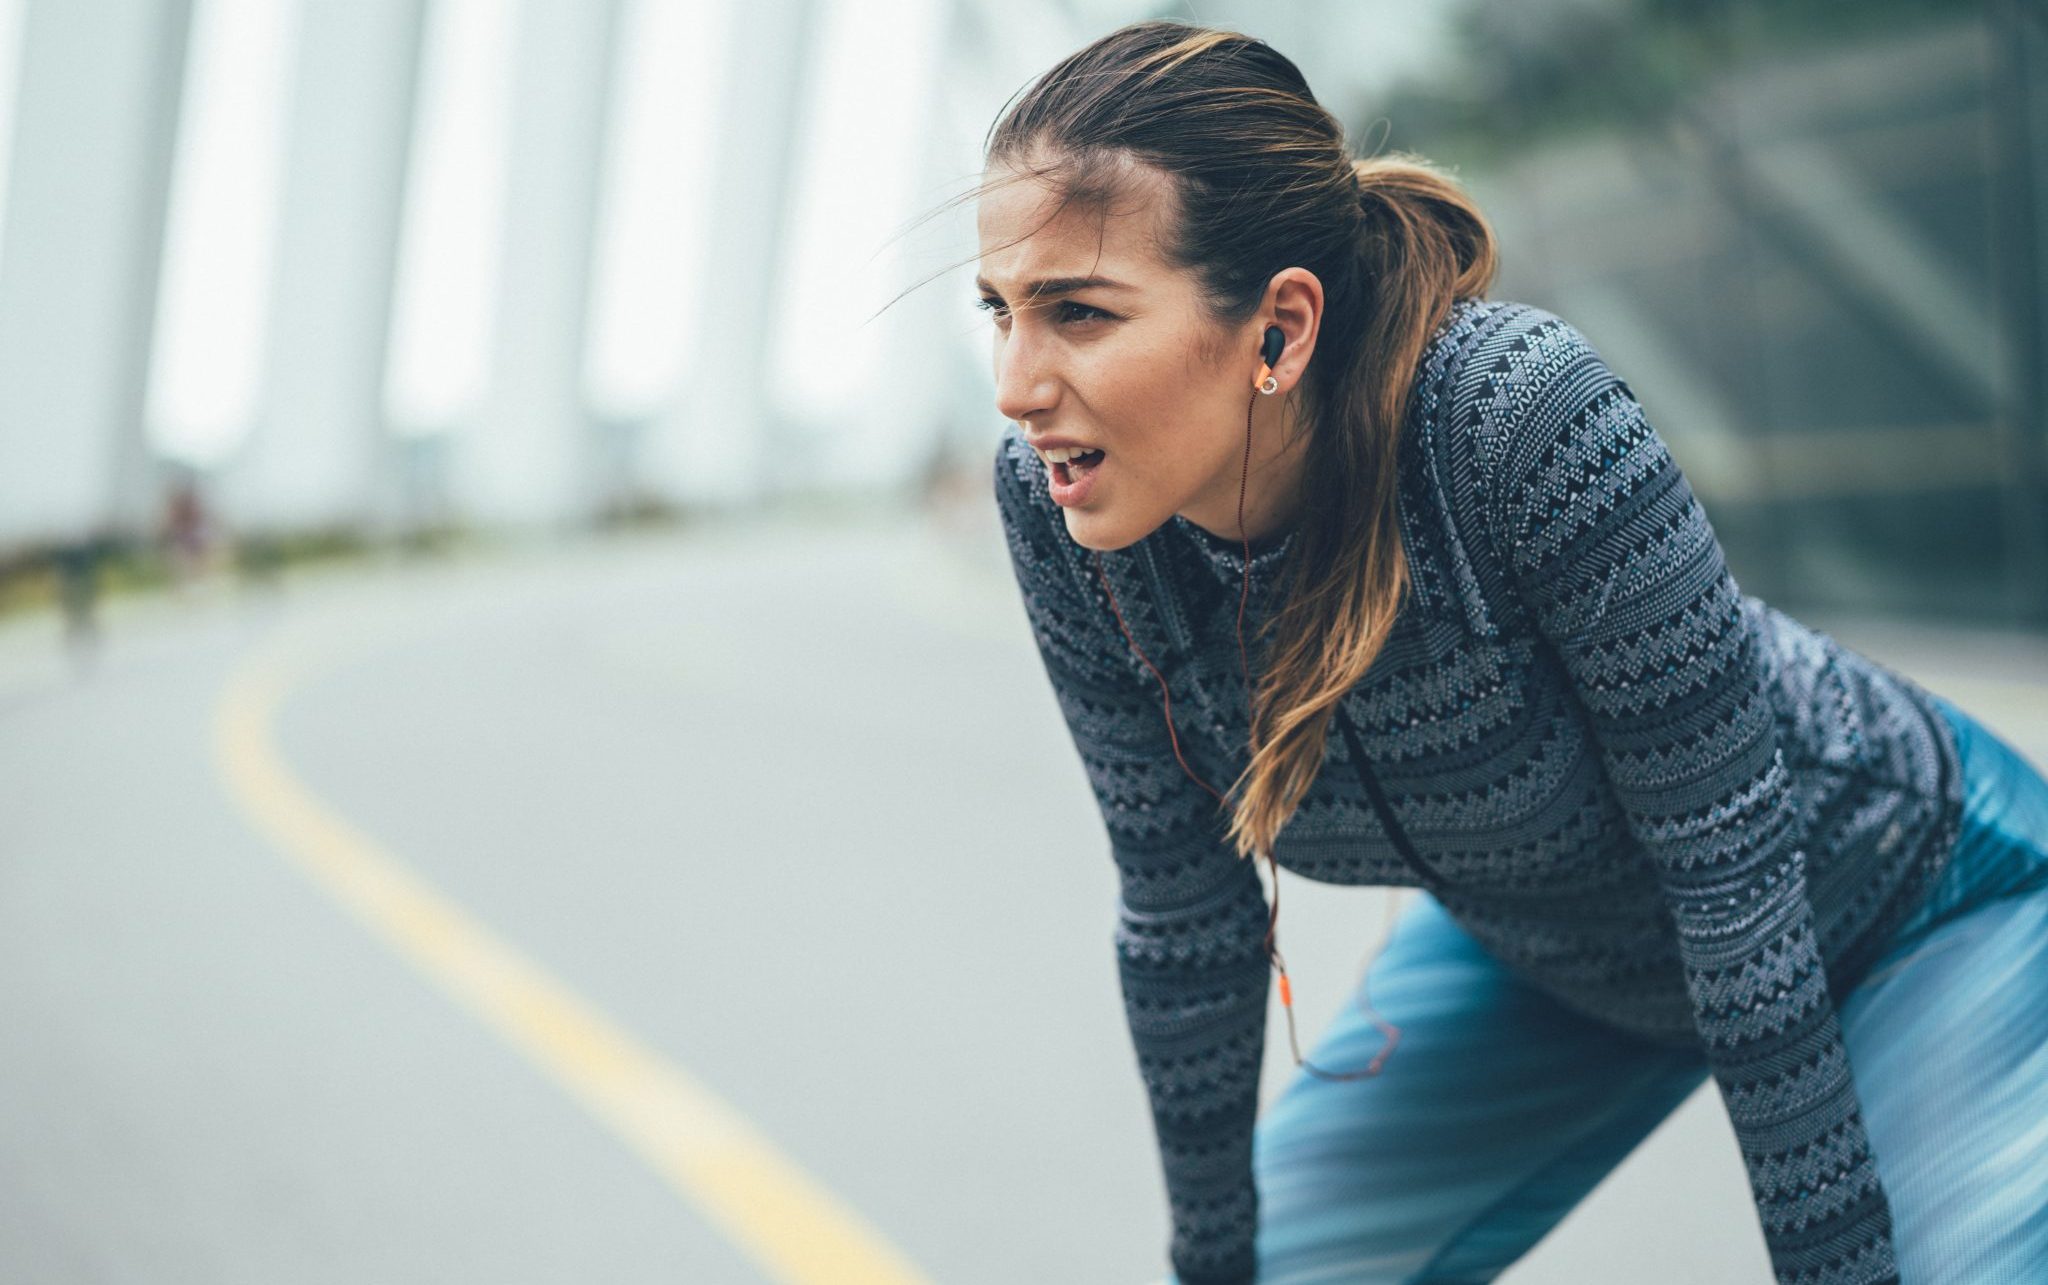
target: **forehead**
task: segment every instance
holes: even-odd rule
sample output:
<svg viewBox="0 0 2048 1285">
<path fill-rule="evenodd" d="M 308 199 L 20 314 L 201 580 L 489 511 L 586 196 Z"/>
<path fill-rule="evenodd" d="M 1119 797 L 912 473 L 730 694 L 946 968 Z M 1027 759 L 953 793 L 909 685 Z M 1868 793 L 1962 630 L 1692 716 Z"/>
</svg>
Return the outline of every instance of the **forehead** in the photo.
<svg viewBox="0 0 2048 1285">
<path fill-rule="evenodd" d="M 1042 181 L 1015 177 L 984 194 L 977 205 L 980 277 L 1004 292 L 1043 279 L 1098 276 L 1133 282 L 1157 277 L 1165 269 L 1158 253 L 1160 206 L 1148 184 L 1118 196 L 1108 208 L 1090 202 L 1068 201 L 1062 208 L 1060 192 Z"/>
</svg>

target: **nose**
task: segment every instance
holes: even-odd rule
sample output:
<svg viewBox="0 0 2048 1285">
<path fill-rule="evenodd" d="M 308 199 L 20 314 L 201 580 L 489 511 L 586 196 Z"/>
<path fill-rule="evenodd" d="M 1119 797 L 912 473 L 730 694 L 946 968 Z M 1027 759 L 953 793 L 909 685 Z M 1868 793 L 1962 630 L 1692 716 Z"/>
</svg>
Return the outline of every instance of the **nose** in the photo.
<svg viewBox="0 0 2048 1285">
<path fill-rule="evenodd" d="M 995 361 L 996 404 L 1000 414 L 1010 420 L 1019 422 L 1050 410 L 1056 395 L 1057 383 L 1047 349 L 1029 337 L 1024 326 L 1013 326 L 1011 336 L 997 339 Z"/>
</svg>

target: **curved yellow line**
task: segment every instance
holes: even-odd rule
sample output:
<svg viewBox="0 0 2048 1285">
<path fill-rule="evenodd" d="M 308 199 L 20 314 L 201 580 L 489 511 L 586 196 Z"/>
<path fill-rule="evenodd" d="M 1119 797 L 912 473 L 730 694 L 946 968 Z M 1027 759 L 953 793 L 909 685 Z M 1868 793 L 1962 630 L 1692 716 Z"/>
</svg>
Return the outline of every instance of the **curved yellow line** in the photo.
<svg viewBox="0 0 2048 1285">
<path fill-rule="evenodd" d="M 287 693 L 319 667 L 306 651 L 279 644 L 251 658 L 230 678 L 217 708 L 214 727 L 216 762 L 233 798 L 276 849 L 411 964 L 533 1062 L 643 1157 L 675 1191 L 709 1218 L 772 1279 L 790 1285 L 928 1285 L 927 1280 L 874 1229 L 797 1167 L 704 1085 L 646 1048 L 435 890 L 384 848 L 323 805 L 288 770 L 272 739 L 271 724 Z"/>
</svg>

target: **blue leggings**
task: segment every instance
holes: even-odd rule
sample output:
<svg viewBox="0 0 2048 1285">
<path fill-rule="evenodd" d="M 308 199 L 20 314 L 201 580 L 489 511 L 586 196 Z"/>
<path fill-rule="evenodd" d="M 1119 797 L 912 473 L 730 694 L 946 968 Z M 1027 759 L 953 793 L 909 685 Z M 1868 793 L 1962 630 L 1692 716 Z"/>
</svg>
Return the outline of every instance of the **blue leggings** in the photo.
<svg viewBox="0 0 2048 1285">
<path fill-rule="evenodd" d="M 1253 1152 L 1262 1208 L 1258 1245 L 1261 1284 L 1489 1281 L 1533 1247 L 1710 1074 L 1698 1051 L 1659 1049 L 1569 1011 L 1507 974 L 1425 893 L 1417 893 L 1369 974 L 1372 1005 L 1403 1034 L 1382 1075 L 1350 1082 L 1325 1082 L 1300 1073 L 1258 1119 Z M 1955 860 L 1837 1013 L 1890 1208 L 1903 1285 L 1991 1285 L 2048 1280 L 2048 781 L 2005 742 L 1948 701 L 1939 701 L 1959 737 L 1967 799 Z M 1360 1004 L 1352 1003 L 1321 1036 L 1310 1059 L 1324 1066 L 1359 1067 L 1384 1045 L 1382 1034 Z"/>
</svg>

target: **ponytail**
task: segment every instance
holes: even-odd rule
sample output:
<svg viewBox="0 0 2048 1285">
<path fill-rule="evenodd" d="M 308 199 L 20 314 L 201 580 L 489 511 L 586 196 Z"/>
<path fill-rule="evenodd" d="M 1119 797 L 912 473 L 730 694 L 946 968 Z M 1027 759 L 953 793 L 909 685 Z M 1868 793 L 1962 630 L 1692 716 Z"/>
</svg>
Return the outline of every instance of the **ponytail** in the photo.
<svg viewBox="0 0 2048 1285">
<path fill-rule="evenodd" d="M 1355 317 L 1353 336 L 1331 336 L 1338 359 L 1320 380 L 1310 377 L 1312 436 L 1289 584 L 1265 629 L 1273 637 L 1252 700 L 1261 736 L 1242 775 L 1230 836 L 1241 857 L 1268 851 L 1320 770 L 1329 724 L 1341 697 L 1359 682 L 1385 643 L 1410 583 L 1398 526 L 1396 462 L 1417 368 L 1431 338 L 1458 299 L 1483 298 L 1498 266 L 1494 236 L 1479 208 L 1457 184 L 1420 157 L 1401 153 L 1350 161 L 1359 205 L 1352 264 L 1357 294 L 1343 304 Z"/>
</svg>

